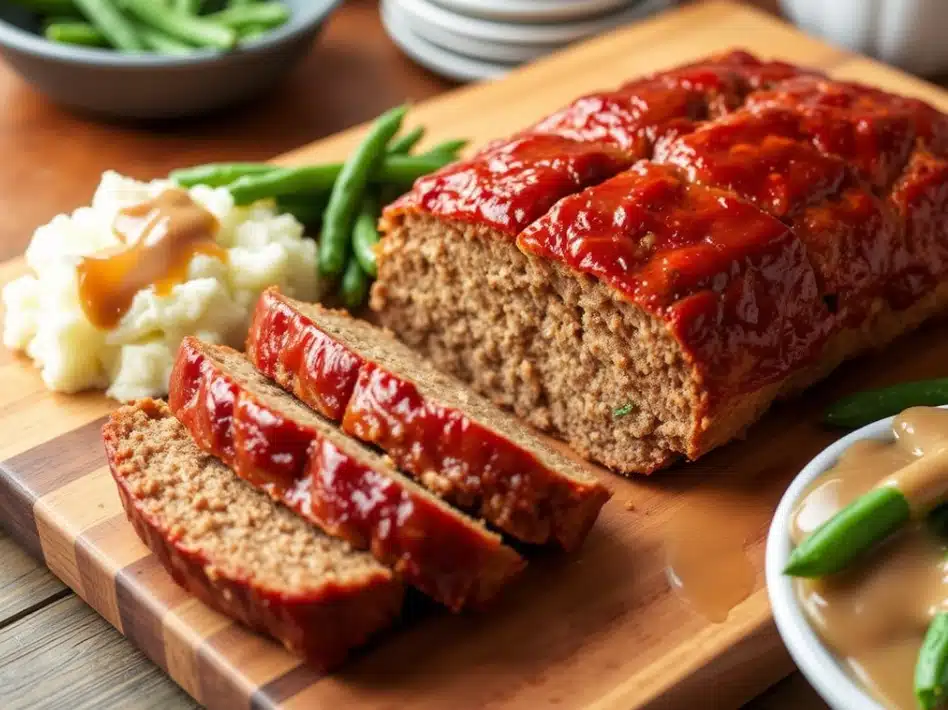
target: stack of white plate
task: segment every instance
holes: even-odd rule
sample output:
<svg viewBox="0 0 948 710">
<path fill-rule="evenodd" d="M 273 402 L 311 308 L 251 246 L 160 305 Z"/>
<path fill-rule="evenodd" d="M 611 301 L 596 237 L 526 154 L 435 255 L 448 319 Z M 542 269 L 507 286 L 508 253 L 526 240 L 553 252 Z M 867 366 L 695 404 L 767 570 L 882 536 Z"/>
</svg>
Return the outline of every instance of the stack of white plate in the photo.
<svg viewBox="0 0 948 710">
<path fill-rule="evenodd" d="M 654 13 L 671 5 L 673 0 L 381 0 L 382 20 L 391 38 L 405 53 L 430 70 L 453 79 L 464 81 L 499 77 L 519 64 L 530 61 L 574 42 L 594 36 Z"/>
</svg>

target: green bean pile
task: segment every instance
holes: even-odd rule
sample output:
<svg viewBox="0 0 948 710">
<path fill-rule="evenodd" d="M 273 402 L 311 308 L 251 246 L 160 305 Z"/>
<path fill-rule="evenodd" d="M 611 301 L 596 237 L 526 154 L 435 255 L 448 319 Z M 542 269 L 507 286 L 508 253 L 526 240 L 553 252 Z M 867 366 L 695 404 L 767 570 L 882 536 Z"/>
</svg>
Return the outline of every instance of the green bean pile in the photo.
<svg viewBox="0 0 948 710">
<path fill-rule="evenodd" d="M 231 50 L 240 43 L 260 36 L 285 23 L 290 18 L 290 10 L 282 2 L 255 0 L 13 0 L 42 18 L 45 38 L 57 43 L 114 49 L 123 52 L 148 52 L 172 55 L 185 54 L 201 49 Z"/>
<path fill-rule="evenodd" d="M 411 151 L 424 136 L 424 129 L 419 126 L 398 137 L 408 106 L 400 106 L 381 115 L 373 124 L 362 141 L 344 162 L 286 168 L 262 163 L 217 163 L 176 170 L 168 176 L 181 187 L 200 185 L 228 188 L 237 205 L 248 205 L 259 200 L 275 200 L 278 210 L 293 215 L 308 228 L 319 230 L 318 268 L 321 276 L 336 283 L 338 301 L 352 311 L 364 305 L 371 280 L 377 276 L 376 247 L 380 238 L 377 228 L 381 207 L 406 191 L 417 178 L 437 170 L 458 158 L 458 153 L 468 142 L 463 140 L 444 141 L 425 152 L 412 155 Z"/>
</svg>

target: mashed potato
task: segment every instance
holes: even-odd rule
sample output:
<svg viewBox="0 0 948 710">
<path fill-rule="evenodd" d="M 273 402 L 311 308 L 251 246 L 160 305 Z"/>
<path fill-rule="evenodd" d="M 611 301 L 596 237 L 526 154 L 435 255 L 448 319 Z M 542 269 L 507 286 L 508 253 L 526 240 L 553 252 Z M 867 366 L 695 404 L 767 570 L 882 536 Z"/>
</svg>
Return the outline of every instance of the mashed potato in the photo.
<svg viewBox="0 0 948 710">
<path fill-rule="evenodd" d="M 262 203 L 246 208 L 236 207 L 227 189 L 198 186 L 189 190 L 192 199 L 213 214 L 221 225 L 215 240 L 227 250 L 227 262 L 198 253 L 191 258 L 186 280 L 174 286 L 167 295 L 158 295 L 152 286 L 136 293 L 131 306 L 113 330 L 98 330 L 86 317 L 79 299 L 77 266 L 80 258 L 120 244 L 111 227 L 119 209 L 154 198 L 172 185 L 166 181 L 143 183 L 109 172 L 104 175 L 90 206 L 56 217 L 36 231 L 25 256 L 32 273 L 7 284 L 1 296 L 5 307 L 3 342 L 9 348 L 24 351 L 41 370 L 43 381 L 53 391 L 74 392 L 89 388 L 106 388 L 108 395 L 120 401 L 165 394 L 176 350 L 183 336 L 190 334 L 240 347 L 246 335 L 251 310 L 260 292 L 269 285 L 277 285 L 285 292 L 303 300 L 316 300 L 319 288 L 314 241 L 303 238 L 303 227 L 291 215 L 277 214 L 273 207 Z"/>
</svg>

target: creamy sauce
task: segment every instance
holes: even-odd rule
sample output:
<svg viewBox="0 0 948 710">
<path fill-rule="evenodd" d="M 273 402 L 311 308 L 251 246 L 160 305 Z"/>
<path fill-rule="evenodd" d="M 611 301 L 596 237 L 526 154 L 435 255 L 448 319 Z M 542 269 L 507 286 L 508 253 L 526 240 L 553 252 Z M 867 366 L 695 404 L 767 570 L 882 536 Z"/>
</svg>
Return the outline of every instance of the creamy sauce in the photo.
<svg viewBox="0 0 948 710">
<path fill-rule="evenodd" d="M 948 610 L 948 546 L 925 527 L 924 522 L 915 521 L 843 573 L 825 579 L 801 579 L 796 582 L 796 592 L 815 630 L 871 692 L 886 706 L 900 710 L 916 710 L 912 688 L 914 668 L 927 626 L 936 612 Z M 948 447 L 948 411 L 922 407 L 906 410 L 894 421 L 895 442 L 859 441 L 844 452 L 835 466 L 813 483 L 792 517 L 791 536 L 796 544 L 836 512 L 878 484 L 896 485 L 908 496 L 920 495 L 925 500 L 938 493 L 932 479 L 948 480 L 948 469 L 942 468 Z M 928 505 L 913 506 L 913 512 L 921 513 Z"/>
<path fill-rule="evenodd" d="M 101 329 L 112 329 L 128 311 L 137 292 L 152 285 L 160 295 L 168 293 L 173 286 L 186 280 L 189 263 L 194 254 L 202 253 L 222 260 L 226 260 L 226 250 L 214 240 L 220 224 L 213 215 L 193 200 L 185 190 L 170 187 L 151 200 L 122 209 L 115 218 L 113 228 L 116 235 L 126 246 L 83 258 L 78 266 L 80 300 L 84 312 L 92 324 Z"/>
<path fill-rule="evenodd" d="M 666 560 L 666 571 L 670 586 L 700 614 L 712 622 L 719 623 L 725 621 L 730 610 L 753 592 L 756 576 L 755 568 L 744 549 L 752 536 L 761 529 L 766 513 L 738 497 L 722 494 L 706 493 L 686 502 L 671 518 L 664 529 Z"/>
</svg>

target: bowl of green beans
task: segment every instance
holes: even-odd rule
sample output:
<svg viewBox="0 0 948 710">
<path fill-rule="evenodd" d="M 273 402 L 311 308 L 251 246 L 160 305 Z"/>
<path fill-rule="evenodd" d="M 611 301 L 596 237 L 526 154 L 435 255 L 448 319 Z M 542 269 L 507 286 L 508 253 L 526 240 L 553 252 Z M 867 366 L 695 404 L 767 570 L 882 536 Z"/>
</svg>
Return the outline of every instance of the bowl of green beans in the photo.
<svg viewBox="0 0 948 710">
<path fill-rule="evenodd" d="M 323 23 L 340 0 L 12 0 L 0 4 L 0 50 L 8 62 L 26 81 L 58 103 L 108 117 L 130 119 L 157 119 L 186 117 L 209 112 L 240 102 L 270 87 L 307 52 Z"/>
<path fill-rule="evenodd" d="M 795 510 L 814 482 L 835 465 L 845 451 L 859 441 L 872 440 L 891 442 L 894 436 L 892 428 L 896 413 L 913 406 L 932 405 L 932 390 L 944 393 L 948 380 L 935 380 L 901 385 L 854 395 L 834 404 L 826 413 L 825 422 L 837 426 L 847 421 L 851 427 L 864 422 L 868 411 L 890 415 L 867 424 L 845 436 L 816 456 L 791 483 L 776 510 L 767 538 L 765 572 L 769 597 L 778 632 L 799 669 L 830 707 L 836 710 L 885 710 L 823 642 L 808 620 L 794 585 L 797 577 L 822 577 L 838 573 L 872 551 L 905 520 L 885 513 L 881 506 L 900 496 L 896 491 L 881 486 L 858 498 L 812 532 L 798 545 L 794 545 L 789 531 Z M 931 676 L 936 688 L 921 688 L 923 674 L 916 668 L 915 691 L 920 697 L 932 693 L 941 696 L 948 687 L 948 678 Z M 933 666 L 925 656 L 933 650 L 927 635 L 918 660 L 919 668 Z M 931 513 L 940 515 L 947 510 L 942 507 Z"/>
</svg>

